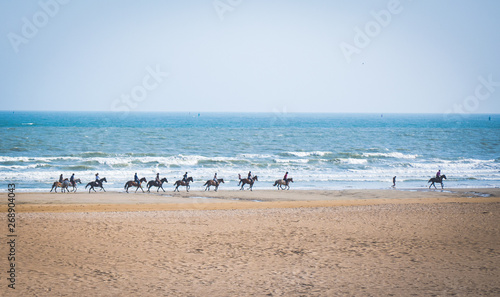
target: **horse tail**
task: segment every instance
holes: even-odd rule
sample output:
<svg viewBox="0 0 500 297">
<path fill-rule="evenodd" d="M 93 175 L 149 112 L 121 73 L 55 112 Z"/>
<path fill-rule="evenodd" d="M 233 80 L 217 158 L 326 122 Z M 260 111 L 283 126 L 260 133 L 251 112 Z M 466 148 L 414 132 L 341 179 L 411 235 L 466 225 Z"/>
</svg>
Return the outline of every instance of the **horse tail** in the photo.
<svg viewBox="0 0 500 297">
<path fill-rule="evenodd" d="M 278 184 L 278 180 L 277 182 L 276 180 L 273 186 L 276 186 Z"/>
<path fill-rule="evenodd" d="M 124 189 L 126 189 L 126 187 L 128 183 L 128 182 L 124 185 Z"/>
<path fill-rule="evenodd" d="M 202 186 L 206 186 L 207 185 L 209 181 L 208 181 Z"/>
</svg>

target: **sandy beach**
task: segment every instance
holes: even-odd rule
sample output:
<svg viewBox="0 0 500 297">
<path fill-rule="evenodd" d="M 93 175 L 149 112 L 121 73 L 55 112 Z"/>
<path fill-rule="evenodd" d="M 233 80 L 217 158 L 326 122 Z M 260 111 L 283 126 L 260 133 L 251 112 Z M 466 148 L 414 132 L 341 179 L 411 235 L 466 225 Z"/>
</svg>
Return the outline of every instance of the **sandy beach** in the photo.
<svg viewBox="0 0 500 297">
<path fill-rule="evenodd" d="M 2 244 L 0 253 L 0 291 L 2 296 L 112 296 L 127 295 L 160 296 L 439 296 L 447 295 L 472 296 L 482 295 L 498 296 L 500 291 L 500 190 L 496 189 L 447 189 L 443 191 L 412 190 L 270 191 L 171 192 L 146 194 L 106 193 L 16 193 L 16 290 L 7 288 L 8 247 Z M 2 203 L 0 210 L 6 216 L 7 204 Z M 8 240 L 3 231 L 2 242 Z"/>
</svg>

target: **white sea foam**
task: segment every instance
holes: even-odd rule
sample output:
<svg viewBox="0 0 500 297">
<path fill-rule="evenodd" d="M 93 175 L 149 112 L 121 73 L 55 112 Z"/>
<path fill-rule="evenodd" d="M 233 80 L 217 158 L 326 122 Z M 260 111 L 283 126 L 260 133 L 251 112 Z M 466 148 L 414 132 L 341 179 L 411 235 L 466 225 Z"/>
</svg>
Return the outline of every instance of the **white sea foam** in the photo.
<svg viewBox="0 0 500 297">
<path fill-rule="evenodd" d="M 364 159 L 346 158 L 339 158 L 339 161 L 343 163 L 350 164 L 364 164 L 368 163 L 368 160 Z"/>
<path fill-rule="evenodd" d="M 324 151 L 313 151 L 311 152 L 287 152 L 287 154 L 299 157 L 317 156 L 323 156 L 332 154 L 332 152 Z"/>
<path fill-rule="evenodd" d="M 417 154 L 405 154 L 398 152 L 392 152 L 390 153 L 363 153 L 362 155 L 366 157 L 386 157 L 390 158 L 409 159 L 414 159 L 420 156 Z"/>
</svg>

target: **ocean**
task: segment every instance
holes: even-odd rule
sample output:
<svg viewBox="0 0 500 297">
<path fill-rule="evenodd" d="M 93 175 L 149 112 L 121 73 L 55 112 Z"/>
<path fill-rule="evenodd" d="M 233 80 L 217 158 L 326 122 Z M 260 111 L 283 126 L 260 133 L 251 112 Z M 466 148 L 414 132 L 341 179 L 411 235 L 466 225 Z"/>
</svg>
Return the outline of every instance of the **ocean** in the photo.
<svg viewBox="0 0 500 297">
<path fill-rule="evenodd" d="M 174 190 L 172 184 L 186 172 L 195 179 L 191 190 L 203 190 L 205 181 L 213 178 L 214 172 L 226 181 L 219 190 L 238 190 L 238 173 L 246 177 L 248 170 L 259 177 L 253 189 L 271 189 L 274 181 L 282 178 L 287 170 L 294 180 L 291 189 L 390 189 L 393 176 L 397 176 L 396 187 L 400 189 L 424 189 L 428 187 L 427 181 L 440 169 L 447 177 L 444 188 L 500 187 L 500 115 L 374 114 L 313 114 L 280 112 L 272 113 L 162 113 L 50 112 L 1 111 L 0 116 L 0 190 L 6 192 L 8 183 L 15 183 L 17 191 L 48 192 L 61 173 L 68 179 L 73 173 L 83 181 L 78 191 L 83 191 L 86 184 L 94 179 L 96 173 L 107 178 L 106 191 L 122 191 L 126 181 L 134 179 L 134 172 L 150 181 L 158 173 L 169 180 L 166 191 Z"/>
</svg>

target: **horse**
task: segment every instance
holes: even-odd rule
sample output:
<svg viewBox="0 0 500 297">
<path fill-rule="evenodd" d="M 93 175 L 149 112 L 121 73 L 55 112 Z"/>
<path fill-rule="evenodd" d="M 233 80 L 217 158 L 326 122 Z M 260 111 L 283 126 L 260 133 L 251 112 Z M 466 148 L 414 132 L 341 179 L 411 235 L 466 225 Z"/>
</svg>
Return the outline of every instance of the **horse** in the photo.
<svg viewBox="0 0 500 297">
<path fill-rule="evenodd" d="M 244 186 L 245 184 L 249 184 L 250 186 L 249 188 L 252 192 L 253 185 L 255 181 L 258 181 L 258 177 L 256 176 L 255 176 L 250 179 L 246 178 L 244 179 L 240 179 L 240 183 L 239 181 L 238 185 L 242 184 L 240 190 L 244 190 Z"/>
<path fill-rule="evenodd" d="M 75 179 L 74 181 L 74 185 L 70 183 L 70 184 L 73 188 L 73 190 L 71 191 L 76 192 L 77 190 L 77 183 L 80 183 L 81 185 L 81 180 L 79 179 Z"/>
<path fill-rule="evenodd" d="M 282 179 L 276 180 L 273 186 L 275 186 L 279 189 L 278 190 L 282 189 L 281 190 L 287 189 L 288 191 L 290 188 L 289 183 L 292 182 L 293 182 L 293 178 L 287 178 L 286 181 Z M 284 187 L 284 188 L 282 187 L 283 185 Z"/>
<path fill-rule="evenodd" d="M 190 185 L 188 184 L 191 182 L 193 182 L 193 178 L 192 177 L 188 177 L 185 182 L 181 180 L 177 180 L 174 184 L 175 187 L 174 192 L 176 191 L 179 192 L 178 187 L 181 186 L 186 186 L 186 191 L 189 192 Z"/>
<path fill-rule="evenodd" d="M 168 182 L 167 178 L 162 178 L 164 179 L 161 179 L 159 184 L 155 181 L 157 180 L 150 180 L 147 185 L 148 190 L 146 191 L 150 192 L 150 188 L 153 186 L 158 187 L 157 192 L 158 192 L 160 188 L 165 192 L 165 191 L 162 186 L 164 182 L 168 183 Z"/>
<path fill-rule="evenodd" d="M 60 182 L 58 181 L 54 182 L 50 191 L 51 193 L 53 189 L 57 194 L 57 187 L 60 187 L 62 193 L 67 192 L 69 192 L 68 185 L 69 187 L 70 183 L 68 179 L 67 178 Z"/>
<path fill-rule="evenodd" d="M 138 183 L 134 181 L 128 181 L 124 186 L 124 188 L 128 194 L 128 189 L 133 186 L 137 187 L 135 192 L 137 192 L 137 191 L 140 187 L 143 193 L 144 191 L 141 185 L 143 181 L 144 182 L 147 182 L 146 178 L 144 177 L 139 180 L 139 183 Z"/>
<path fill-rule="evenodd" d="M 444 176 L 444 174 L 439 177 L 434 177 L 429 180 L 428 183 L 431 182 L 432 182 L 430 186 L 429 187 L 430 190 L 431 186 L 434 186 L 436 190 L 435 182 L 436 183 L 440 183 L 442 187 L 443 190 L 443 179 L 447 179 L 445 174 Z"/>
<path fill-rule="evenodd" d="M 102 178 L 98 181 L 93 181 L 88 183 L 85 187 L 85 189 L 89 186 L 90 186 L 89 190 L 89 194 L 91 190 L 94 190 L 96 193 L 95 188 L 99 187 L 105 192 L 106 192 L 104 188 L 103 187 L 103 182 L 107 182 L 106 177 Z"/>
<path fill-rule="evenodd" d="M 205 191 L 210 190 L 210 186 L 215 186 L 215 191 L 217 191 L 220 184 L 220 183 L 224 183 L 224 180 L 222 179 L 217 179 L 217 182 L 216 182 L 212 179 L 213 180 L 209 180 L 203 185 L 206 186 Z"/>
</svg>

